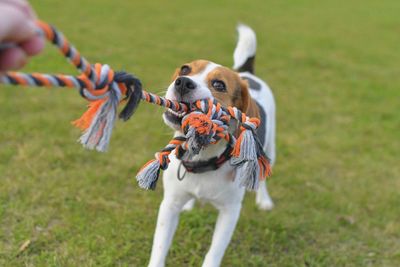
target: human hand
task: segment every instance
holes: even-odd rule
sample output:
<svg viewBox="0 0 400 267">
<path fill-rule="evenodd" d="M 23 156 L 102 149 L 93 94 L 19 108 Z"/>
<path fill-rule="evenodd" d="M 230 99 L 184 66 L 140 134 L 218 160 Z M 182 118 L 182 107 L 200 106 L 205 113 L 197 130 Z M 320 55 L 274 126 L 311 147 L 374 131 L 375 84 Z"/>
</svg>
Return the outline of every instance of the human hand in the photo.
<svg viewBox="0 0 400 267">
<path fill-rule="evenodd" d="M 42 37 L 37 35 L 37 27 L 35 23 L 36 19 L 36 16 L 33 10 L 27 1 L 23 0 L 0 0 L 0 44 L 9 43 L 15 44 L 15 46 L 7 47 L 3 49 L 0 49 L 0 72 L 3 71 L 18 69 L 24 66 L 27 62 L 29 57 L 40 53 L 44 47 L 44 41 Z"/>
</svg>

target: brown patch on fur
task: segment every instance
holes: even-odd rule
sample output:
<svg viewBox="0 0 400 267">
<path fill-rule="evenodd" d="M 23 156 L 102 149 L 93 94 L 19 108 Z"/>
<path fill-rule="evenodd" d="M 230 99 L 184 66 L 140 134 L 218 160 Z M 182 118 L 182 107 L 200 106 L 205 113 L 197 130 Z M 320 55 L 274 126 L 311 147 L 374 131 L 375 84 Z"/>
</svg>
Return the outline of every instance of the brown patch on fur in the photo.
<svg viewBox="0 0 400 267">
<path fill-rule="evenodd" d="M 244 108 L 240 110 L 244 112 L 245 112 L 247 116 L 251 117 L 255 117 L 260 119 L 260 116 L 259 107 L 255 101 L 250 95 L 250 94 L 248 86 L 248 82 L 245 80 L 241 79 L 242 87 L 241 93 L 243 102 L 247 102 L 247 106 L 243 107 Z"/>
<path fill-rule="evenodd" d="M 229 106 L 234 106 L 240 109 L 241 111 L 246 113 L 246 115 L 259 118 L 259 110 L 257 105 L 250 95 L 247 81 L 241 79 L 239 75 L 235 72 L 225 67 L 217 67 L 207 75 L 206 79 L 209 87 L 213 95 L 218 101 L 224 105 Z M 226 86 L 226 91 L 222 92 L 215 90 L 212 86 L 212 81 L 217 79 L 224 82 Z"/>
<path fill-rule="evenodd" d="M 189 76 L 197 74 L 203 71 L 205 71 L 204 70 L 210 62 L 206 60 L 196 60 L 186 65 L 189 65 L 191 69 L 191 73 L 190 71 Z"/>
<path fill-rule="evenodd" d="M 236 73 L 225 67 L 217 67 L 213 70 L 207 74 L 206 79 L 208 86 L 212 93 L 215 98 L 223 104 L 227 106 L 237 106 L 238 108 L 242 108 L 243 104 L 241 100 L 241 87 L 240 78 Z M 215 80 L 220 80 L 224 82 L 226 87 L 226 91 L 222 92 L 218 91 L 213 88 L 212 83 Z"/>
<path fill-rule="evenodd" d="M 186 76 L 190 76 L 195 75 L 202 72 L 210 62 L 206 60 L 196 60 L 189 63 L 184 64 L 180 67 L 176 69 L 172 77 L 171 81 L 177 80 L 176 79 L 179 75 L 180 77 L 180 73 L 182 66 L 189 66 L 191 70 L 189 74 Z"/>
<path fill-rule="evenodd" d="M 235 178 L 236 174 L 236 168 L 231 168 L 233 169 L 229 172 L 228 173 L 226 177 L 228 181 L 232 181 L 233 182 Z"/>
<path fill-rule="evenodd" d="M 247 109 L 244 111 L 248 117 L 255 117 L 260 119 L 260 116 L 259 107 L 256 103 L 254 99 L 252 99 L 249 95 L 249 101 Z M 247 91 L 248 93 L 248 88 Z"/>
</svg>

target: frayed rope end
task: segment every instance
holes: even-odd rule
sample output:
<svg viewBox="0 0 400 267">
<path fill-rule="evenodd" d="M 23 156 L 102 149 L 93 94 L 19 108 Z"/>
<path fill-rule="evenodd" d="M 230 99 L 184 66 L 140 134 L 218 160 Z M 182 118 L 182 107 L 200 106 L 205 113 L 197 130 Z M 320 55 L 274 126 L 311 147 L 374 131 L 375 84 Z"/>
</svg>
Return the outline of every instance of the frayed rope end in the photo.
<svg viewBox="0 0 400 267">
<path fill-rule="evenodd" d="M 244 186 L 248 191 L 255 191 L 258 189 L 260 177 L 260 169 L 257 163 L 258 162 L 253 160 L 251 161 L 247 161 L 237 166 L 236 173 L 236 179 L 240 179 L 240 186 Z"/>
<path fill-rule="evenodd" d="M 111 135 L 117 116 L 117 109 L 119 101 L 119 97 L 114 90 L 109 91 L 109 95 L 105 100 L 101 100 L 95 101 L 89 105 L 89 109 L 84 113 L 82 117 L 73 123 L 77 127 L 84 129 L 84 132 L 80 138 L 79 141 L 85 148 L 90 149 L 95 149 L 100 152 L 105 152 L 107 149 L 110 141 Z"/>
<path fill-rule="evenodd" d="M 241 179 L 240 185 L 246 187 L 246 189 L 250 191 L 254 191 L 258 189 L 259 182 L 260 178 L 261 167 L 258 161 L 258 151 L 257 146 L 258 144 L 256 138 L 251 130 L 242 128 L 242 130 L 237 140 L 232 153 L 231 164 L 237 166 L 237 170 L 236 177 Z"/>
<path fill-rule="evenodd" d="M 256 142 L 254 138 L 253 132 L 250 130 L 243 130 L 240 134 L 238 140 L 237 138 L 236 143 L 232 152 L 233 157 L 231 162 L 236 165 L 246 161 L 254 161 L 257 159 Z"/>
<path fill-rule="evenodd" d="M 148 161 L 139 171 L 136 177 L 136 179 L 140 187 L 147 190 L 155 190 L 157 181 L 159 177 L 160 171 L 160 166 L 161 168 L 159 161 L 155 159 Z"/>
<path fill-rule="evenodd" d="M 74 121 L 71 122 L 74 126 L 82 130 L 83 131 L 87 130 L 90 126 L 97 112 L 101 106 L 105 101 L 104 99 L 99 99 L 101 100 L 94 101 L 89 103 L 87 111 L 78 119 Z"/>
</svg>

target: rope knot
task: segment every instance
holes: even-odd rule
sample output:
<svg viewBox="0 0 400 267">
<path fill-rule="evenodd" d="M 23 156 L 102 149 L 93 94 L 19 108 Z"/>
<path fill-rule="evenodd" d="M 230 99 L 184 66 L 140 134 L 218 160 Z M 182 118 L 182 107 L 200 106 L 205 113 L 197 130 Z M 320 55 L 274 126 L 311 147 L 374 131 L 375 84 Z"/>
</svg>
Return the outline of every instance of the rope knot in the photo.
<svg viewBox="0 0 400 267">
<path fill-rule="evenodd" d="M 182 122 L 182 129 L 185 133 L 187 131 L 187 127 L 193 128 L 197 134 L 202 135 L 209 135 L 213 127 L 213 124 L 210 118 L 206 115 L 202 113 L 194 113 L 190 116 L 188 116 L 186 120 Z"/>
<path fill-rule="evenodd" d="M 198 111 L 194 111 L 187 115 L 186 115 L 182 121 L 182 125 L 181 128 L 185 135 L 187 142 L 189 153 L 187 156 L 190 157 L 199 153 L 201 149 L 205 147 L 211 143 L 211 139 L 215 134 L 215 130 L 216 126 L 211 120 L 209 116 L 205 114 Z"/>
<path fill-rule="evenodd" d="M 91 66 L 91 74 L 89 77 L 85 72 L 78 76 L 79 80 L 83 83 L 83 90 L 82 94 L 87 100 L 91 101 L 95 101 L 101 98 L 106 97 L 111 86 L 114 81 L 114 72 L 108 64 L 103 65 L 99 63 L 97 63 Z"/>
<path fill-rule="evenodd" d="M 96 75 L 95 84 L 95 90 L 97 91 L 108 90 L 113 82 L 114 82 L 114 72 L 109 65 L 105 64 L 103 65 L 99 63 L 95 63 L 97 64 L 94 64 L 94 70 Z"/>
</svg>

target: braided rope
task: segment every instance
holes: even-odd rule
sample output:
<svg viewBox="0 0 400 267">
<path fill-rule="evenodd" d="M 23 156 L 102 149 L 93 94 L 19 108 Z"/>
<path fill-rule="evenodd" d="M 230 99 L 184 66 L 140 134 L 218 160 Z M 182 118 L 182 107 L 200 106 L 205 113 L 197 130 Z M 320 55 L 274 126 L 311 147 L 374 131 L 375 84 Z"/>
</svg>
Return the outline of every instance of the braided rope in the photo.
<svg viewBox="0 0 400 267">
<path fill-rule="evenodd" d="M 89 109 L 73 124 L 83 130 L 83 134 L 80 138 L 80 142 L 87 148 L 105 152 L 108 146 L 117 115 L 117 108 L 121 102 L 128 102 L 118 117 L 124 120 L 128 120 L 134 112 L 141 100 L 161 106 L 179 112 L 184 111 L 186 114 L 182 120 L 182 130 L 185 136 L 173 138 L 165 148 L 156 154 L 155 158 L 144 165 L 136 177 L 140 186 L 146 189 L 154 189 L 160 172 L 168 167 L 170 152 L 179 151 L 179 156 L 189 158 L 197 154 L 208 145 L 217 143 L 224 138 L 233 148 L 231 163 L 237 166 L 238 174 L 248 177 L 242 184 L 249 189 L 257 188 L 258 180 L 270 175 L 269 161 L 264 152 L 255 132 L 260 123 L 257 118 L 249 118 L 236 107 L 224 107 L 219 103 L 210 99 L 199 100 L 191 104 L 182 103 L 164 98 L 143 90 L 140 80 L 130 74 L 123 72 L 114 72 L 110 66 L 97 63 L 93 64 L 83 57 L 75 47 L 69 43 L 62 33 L 52 26 L 39 20 L 37 26 L 46 39 L 55 45 L 68 60 L 82 74 L 78 76 L 59 74 L 54 74 L 7 72 L 4 76 L 0 76 L 0 83 L 14 85 L 49 87 L 65 87 L 78 89 L 82 97 L 89 101 Z M 232 119 L 238 120 L 240 127 L 240 133 L 237 139 L 228 131 L 229 124 Z"/>
</svg>

